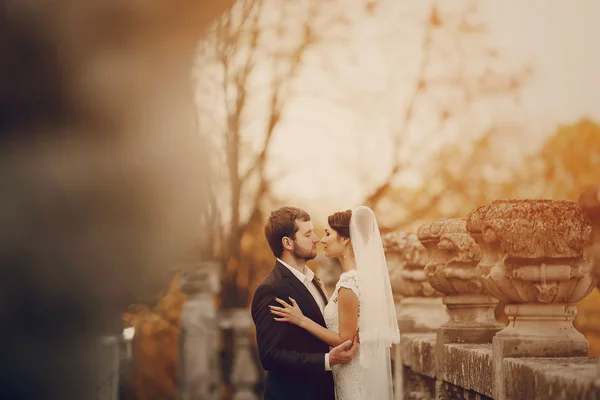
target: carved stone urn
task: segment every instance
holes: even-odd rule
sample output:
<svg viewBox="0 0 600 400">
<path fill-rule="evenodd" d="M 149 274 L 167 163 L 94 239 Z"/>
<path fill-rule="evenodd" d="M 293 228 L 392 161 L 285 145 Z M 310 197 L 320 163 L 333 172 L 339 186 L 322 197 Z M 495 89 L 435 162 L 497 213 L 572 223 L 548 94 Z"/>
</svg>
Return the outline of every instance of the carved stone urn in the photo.
<svg viewBox="0 0 600 400">
<path fill-rule="evenodd" d="M 448 315 L 441 301 L 442 294 L 436 291 L 426 279 L 424 270 L 428 259 L 426 250 L 419 241 L 416 234 L 399 231 L 385 234 L 382 238 L 390 276 L 390 281 L 396 304 L 396 311 L 401 332 L 405 333 L 414 332 L 432 332 L 448 320 Z"/>
<path fill-rule="evenodd" d="M 481 258 L 481 249 L 467 231 L 467 224 L 465 219 L 441 219 L 421 226 L 418 232 L 418 238 L 428 251 L 429 261 L 425 269 L 425 276 L 434 289 L 444 294 L 443 302 L 448 309 L 450 320 L 441 327 L 442 338 L 438 334 L 438 341 L 445 343 L 491 343 L 493 335 L 505 326 L 497 322 L 493 313 L 499 301 L 492 297 L 480 280 L 482 273 L 478 266 Z"/>
<path fill-rule="evenodd" d="M 498 200 L 488 205 L 480 207 L 470 213 L 467 219 L 467 228 L 482 249 L 482 257 L 479 266 L 482 272 L 481 280 L 489 292 L 499 299 L 509 301 L 505 311 L 509 319 L 509 326 L 497 334 L 501 336 L 556 339 L 558 352 L 574 347 L 581 353 L 587 352 L 587 343 L 584 338 L 573 326 L 572 322 L 576 314 L 576 307 L 571 304 L 586 296 L 595 286 L 595 280 L 591 273 L 591 261 L 584 257 L 584 252 L 590 241 L 591 225 L 575 202 L 544 200 Z"/>
<path fill-rule="evenodd" d="M 482 273 L 480 280 L 493 296 L 508 303 L 505 309 L 509 322 L 508 326 L 495 335 L 492 342 L 494 379 L 493 384 L 494 399 L 506 400 L 508 391 L 503 363 L 505 357 L 566 357 L 587 356 L 589 346 L 583 335 L 574 328 L 573 323 L 577 310 L 573 304 L 589 294 L 596 284 L 590 259 L 586 255 L 591 235 L 591 225 L 576 202 L 545 200 L 499 200 L 473 210 L 467 217 L 467 229 L 482 249 L 482 258 L 479 265 Z"/>
</svg>

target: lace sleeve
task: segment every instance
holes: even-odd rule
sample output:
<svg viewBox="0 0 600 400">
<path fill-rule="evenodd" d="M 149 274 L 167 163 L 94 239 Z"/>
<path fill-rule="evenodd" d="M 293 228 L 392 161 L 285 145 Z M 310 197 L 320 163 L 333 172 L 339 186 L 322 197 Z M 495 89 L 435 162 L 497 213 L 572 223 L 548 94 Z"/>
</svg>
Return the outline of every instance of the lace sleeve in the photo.
<svg viewBox="0 0 600 400">
<path fill-rule="evenodd" d="M 341 287 L 349 289 L 353 291 L 358 298 L 360 294 L 359 288 L 358 275 L 357 271 L 353 270 L 348 272 L 341 275 L 339 280 L 336 286 L 335 295 L 334 301 L 337 302 L 337 293 Z"/>
</svg>

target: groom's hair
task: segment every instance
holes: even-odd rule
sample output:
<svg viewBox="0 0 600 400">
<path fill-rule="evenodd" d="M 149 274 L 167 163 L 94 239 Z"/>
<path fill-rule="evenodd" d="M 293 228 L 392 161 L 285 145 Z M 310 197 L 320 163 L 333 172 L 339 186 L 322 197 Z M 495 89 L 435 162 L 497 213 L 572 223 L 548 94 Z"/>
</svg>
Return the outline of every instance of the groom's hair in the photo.
<svg viewBox="0 0 600 400">
<path fill-rule="evenodd" d="M 275 257 L 281 257 L 283 250 L 282 238 L 287 237 L 294 239 L 299 227 L 296 224 L 296 220 L 305 221 L 310 221 L 310 215 L 305 211 L 295 207 L 285 206 L 271 212 L 271 214 L 265 225 L 265 236 Z"/>
</svg>

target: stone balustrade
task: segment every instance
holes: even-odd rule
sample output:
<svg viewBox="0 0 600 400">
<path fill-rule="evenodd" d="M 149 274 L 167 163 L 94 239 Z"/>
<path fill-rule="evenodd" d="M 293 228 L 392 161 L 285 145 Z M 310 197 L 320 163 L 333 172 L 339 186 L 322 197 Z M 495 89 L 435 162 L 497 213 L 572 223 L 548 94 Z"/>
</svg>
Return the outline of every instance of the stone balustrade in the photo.
<svg viewBox="0 0 600 400">
<path fill-rule="evenodd" d="M 442 219 L 422 226 L 418 231 L 418 238 L 427 250 L 429 261 L 421 269 L 423 276 L 440 295 L 450 319 L 430 334 L 401 329 L 401 341 L 397 357 L 402 365 L 395 368 L 396 374 L 401 374 L 401 390 L 397 390 L 397 398 L 412 399 L 576 399 L 600 399 L 600 364 L 587 357 L 588 343 L 572 324 L 577 311 L 574 303 L 587 296 L 597 283 L 590 240 L 592 232 L 591 218 L 597 233 L 600 220 L 600 203 L 597 190 L 580 199 L 581 208 L 576 202 L 541 200 L 497 201 L 474 210 L 464 219 Z M 396 246 L 386 246 L 387 255 L 391 276 L 399 276 L 392 288 L 399 297 L 398 308 L 401 316 L 405 292 L 404 277 L 399 271 L 406 265 L 401 261 L 415 249 L 407 240 L 396 240 Z M 495 321 L 494 309 L 499 301 L 507 303 L 508 327 Z M 409 276 L 419 276 L 414 265 Z M 595 252 L 600 251 L 597 234 Z M 410 237 L 405 233 L 398 233 L 399 237 Z M 419 320 L 429 317 L 421 314 Z"/>
<path fill-rule="evenodd" d="M 232 310 L 230 314 L 231 324 L 234 334 L 234 356 L 232 368 L 231 381 L 233 385 L 233 395 L 232 400 L 259 400 L 255 392 L 255 387 L 260 378 L 256 363 L 252 355 L 253 348 L 252 344 L 254 340 L 252 319 L 249 311 L 245 308 Z"/>
<path fill-rule="evenodd" d="M 466 362 L 472 364 L 472 359 L 462 357 L 461 346 L 445 346 L 451 344 L 466 344 L 491 343 L 493 336 L 505 326 L 497 322 L 494 313 L 498 300 L 492 297 L 481 281 L 483 273 L 478 266 L 482 256 L 480 248 L 467 231 L 467 223 L 465 219 L 442 219 L 422 226 L 418 232 L 418 238 L 428 250 L 430 260 L 425 268 L 425 274 L 432 287 L 444 294 L 443 303 L 447 308 L 450 320 L 437 330 L 436 340 L 435 361 L 436 393 L 446 392 L 444 382 L 451 382 L 455 384 L 458 379 L 456 371 L 462 371 L 461 365 Z"/>
<path fill-rule="evenodd" d="M 392 289 L 396 303 L 396 312 L 401 332 L 432 332 L 448 321 L 448 315 L 442 303 L 442 294 L 434 289 L 426 279 L 424 269 L 428 261 L 427 252 L 414 233 L 394 232 L 381 236 L 386 256 Z"/>
<path fill-rule="evenodd" d="M 511 201 L 497 201 L 472 211 L 468 217 L 467 228 L 482 249 L 483 256 L 479 266 L 483 273 L 482 282 L 494 296 L 509 302 L 505 309 L 510 324 L 493 338 L 494 368 L 494 397 L 499 399 L 510 398 L 503 362 L 506 357 L 568 357 L 587 356 L 588 344 L 583 335 L 572 326 L 577 311 L 573 303 L 587 296 L 596 285 L 591 274 L 591 260 L 585 258 L 584 253 L 590 242 L 591 226 L 576 202 L 544 200 L 515 200 Z"/>
<path fill-rule="evenodd" d="M 187 300 L 183 307 L 181 317 L 179 391 L 179 399 L 184 400 L 193 400 L 198 399 L 215 400 L 219 399 L 220 378 L 218 356 L 219 330 L 215 297 L 219 290 L 219 277 L 220 265 L 214 262 L 203 262 L 182 266 L 181 290 L 187 294 Z"/>
</svg>

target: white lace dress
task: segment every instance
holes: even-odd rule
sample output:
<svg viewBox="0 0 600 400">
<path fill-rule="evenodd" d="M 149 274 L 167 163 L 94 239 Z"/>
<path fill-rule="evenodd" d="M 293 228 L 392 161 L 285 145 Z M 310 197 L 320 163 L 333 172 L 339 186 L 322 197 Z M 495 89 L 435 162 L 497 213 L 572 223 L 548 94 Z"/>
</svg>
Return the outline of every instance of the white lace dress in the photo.
<svg viewBox="0 0 600 400">
<path fill-rule="evenodd" d="M 363 383 L 365 375 L 364 370 L 359 361 L 360 355 L 360 351 L 348 364 L 334 365 L 332 369 L 334 380 L 336 400 L 364 400 L 364 385 Z M 324 309 L 324 318 L 327 328 L 334 332 L 339 333 L 338 296 L 339 287 L 343 287 L 351 290 L 359 297 L 358 270 L 351 270 L 342 274 L 328 303 Z M 359 302 L 359 321 L 360 319 L 360 300 Z"/>
</svg>

